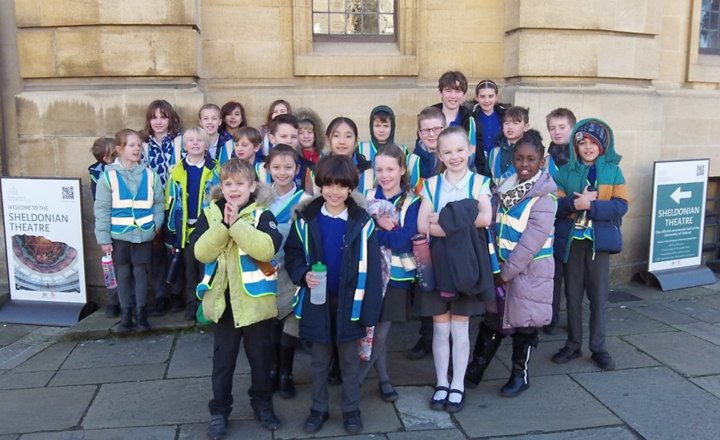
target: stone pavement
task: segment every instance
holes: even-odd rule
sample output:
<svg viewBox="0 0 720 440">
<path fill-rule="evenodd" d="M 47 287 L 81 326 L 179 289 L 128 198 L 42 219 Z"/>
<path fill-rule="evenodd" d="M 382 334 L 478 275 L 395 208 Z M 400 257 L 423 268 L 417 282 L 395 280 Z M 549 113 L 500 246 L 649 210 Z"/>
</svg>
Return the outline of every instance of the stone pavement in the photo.
<svg viewBox="0 0 720 440">
<path fill-rule="evenodd" d="M 542 342 L 533 354 L 530 366 L 531 388 L 514 400 L 500 397 L 498 391 L 509 375 L 510 347 L 506 339 L 479 389 L 468 391 L 465 410 L 453 416 L 427 408 L 435 375 L 431 356 L 418 361 L 406 360 L 405 353 L 415 342 L 418 323 L 394 324 L 389 340 L 389 371 L 401 399 L 394 404 L 381 402 L 373 376 L 363 385 L 361 407 L 365 429 L 363 435 L 345 436 L 338 407 L 340 387 L 331 387 L 332 401 L 331 418 L 316 436 L 304 434 L 301 426 L 310 408 L 310 378 L 309 355 L 298 353 L 294 372 L 299 394 L 291 400 L 275 399 L 275 409 L 284 426 L 274 432 L 264 431 L 254 419 L 246 397 L 250 371 L 242 353 L 235 378 L 235 409 L 232 414 L 228 439 L 291 439 L 322 438 L 409 440 L 488 438 L 535 440 L 566 439 L 714 439 L 720 436 L 720 284 L 665 293 L 637 284 L 619 286 L 612 292 L 608 313 L 608 349 L 617 363 L 617 371 L 600 372 L 591 361 L 585 344 L 584 357 L 563 365 L 551 364 L 550 357 L 563 345 L 564 329 L 553 338 L 542 334 Z M 0 324 L 0 440 L 109 439 L 204 439 L 209 412 L 212 335 L 209 328 L 192 327 L 183 322 L 181 313 L 149 321 L 160 331 L 140 337 L 117 337 L 111 332 L 118 320 L 106 319 L 100 311 L 70 329 Z M 473 334 L 478 326 L 473 319 Z"/>
</svg>

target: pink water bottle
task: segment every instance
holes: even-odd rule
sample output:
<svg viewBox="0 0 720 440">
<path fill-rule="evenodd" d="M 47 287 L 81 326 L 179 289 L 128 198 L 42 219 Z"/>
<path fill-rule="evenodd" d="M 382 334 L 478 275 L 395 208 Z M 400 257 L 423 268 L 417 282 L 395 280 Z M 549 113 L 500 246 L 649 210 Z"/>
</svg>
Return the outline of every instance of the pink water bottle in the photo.
<svg viewBox="0 0 720 440">
<path fill-rule="evenodd" d="M 108 253 L 102 257 L 102 265 L 105 284 L 108 289 L 112 289 L 117 287 L 117 285 L 112 255 Z"/>
<path fill-rule="evenodd" d="M 412 244 L 413 254 L 416 262 L 417 270 L 418 284 L 423 291 L 429 292 L 435 290 L 435 280 L 432 261 L 431 253 L 429 245 L 429 235 L 423 234 L 416 234 L 412 239 Z"/>
</svg>

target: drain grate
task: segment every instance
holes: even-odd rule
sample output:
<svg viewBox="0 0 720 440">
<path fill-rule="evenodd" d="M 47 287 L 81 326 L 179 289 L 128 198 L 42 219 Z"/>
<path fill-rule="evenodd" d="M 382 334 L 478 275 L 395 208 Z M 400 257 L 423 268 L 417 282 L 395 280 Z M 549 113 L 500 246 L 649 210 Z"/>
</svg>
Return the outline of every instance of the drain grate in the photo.
<svg viewBox="0 0 720 440">
<path fill-rule="evenodd" d="M 637 301 L 642 301 L 642 298 L 626 292 L 624 291 L 620 291 L 610 290 L 608 297 L 608 301 L 612 303 L 626 302 Z"/>
</svg>

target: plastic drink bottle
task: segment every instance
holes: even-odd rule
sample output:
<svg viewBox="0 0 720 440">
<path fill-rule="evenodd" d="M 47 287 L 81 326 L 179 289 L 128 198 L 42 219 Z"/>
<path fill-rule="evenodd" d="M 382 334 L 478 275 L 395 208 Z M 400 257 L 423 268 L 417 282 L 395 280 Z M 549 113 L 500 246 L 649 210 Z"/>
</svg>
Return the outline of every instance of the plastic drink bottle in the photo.
<svg viewBox="0 0 720 440">
<path fill-rule="evenodd" d="M 327 290 L 327 267 L 319 262 L 312 266 L 312 271 L 315 276 L 315 278 L 319 281 L 318 285 L 311 289 L 311 293 L 310 300 L 312 304 L 321 305 L 326 302 Z"/>
<path fill-rule="evenodd" d="M 102 266 L 105 284 L 108 289 L 112 289 L 117 287 L 116 277 L 114 267 L 112 256 L 109 252 L 106 255 L 102 257 Z"/>
</svg>

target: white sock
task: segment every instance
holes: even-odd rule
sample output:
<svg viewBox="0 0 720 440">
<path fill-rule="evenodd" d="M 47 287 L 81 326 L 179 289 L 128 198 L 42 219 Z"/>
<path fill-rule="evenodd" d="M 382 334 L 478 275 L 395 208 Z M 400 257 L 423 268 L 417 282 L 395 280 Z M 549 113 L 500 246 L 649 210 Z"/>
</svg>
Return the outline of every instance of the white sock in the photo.
<svg viewBox="0 0 720 440">
<path fill-rule="evenodd" d="M 449 339 L 451 328 L 450 322 L 440 323 L 434 322 L 433 327 L 434 331 L 432 344 L 433 356 L 437 379 L 437 386 L 448 387 L 449 383 L 447 378 L 450 355 Z M 436 400 L 443 400 L 447 395 L 447 391 L 437 391 L 433 397 Z"/>
<path fill-rule="evenodd" d="M 469 335 L 469 321 L 460 321 L 452 320 L 450 324 L 453 341 L 452 353 L 453 363 L 453 380 L 450 389 L 455 389 L 460 391 L 464 391 L 464 378 L 468 363 L 470 350 Z M 461 394 L 451 393 L 448 400 L 454 403 L 460 402 L 462 398 Z"/>
</svg>

